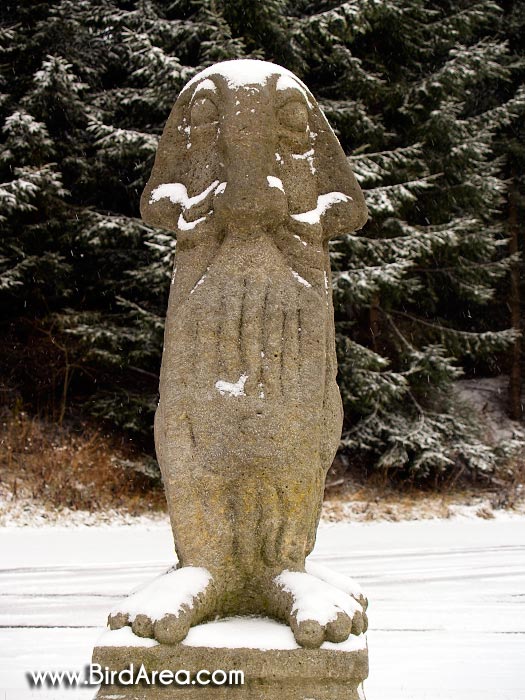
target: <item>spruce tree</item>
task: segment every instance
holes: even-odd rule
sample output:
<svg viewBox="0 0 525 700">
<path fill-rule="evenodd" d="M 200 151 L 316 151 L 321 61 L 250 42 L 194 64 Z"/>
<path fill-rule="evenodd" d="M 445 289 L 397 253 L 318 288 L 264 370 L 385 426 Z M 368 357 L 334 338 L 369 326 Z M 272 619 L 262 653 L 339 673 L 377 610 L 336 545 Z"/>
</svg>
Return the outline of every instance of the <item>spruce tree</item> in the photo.
<svg viewBox="0 0 525 700">
<path fill-rule="evenodd" d="M 488 315 L 496 284 L 503 284 L 510 265 L 500 213 L 505 193 L 503 163 L 495 154 L 507 155 L 505 130 L 515 130 L 524 106 L 513 56 L 501 33 L 501 5 L 487 0 L 453 3 L 418 0 L 335 1 L 331 0 L 272 0 L 261 4 L 246 0 L 78 0 L 56 0 L 50 3 L 9 4 L 0 37 L 3 55 L 1 116 L 3 120 L 1 281 L 0 300 L 15 347 L 27 346 L 27 331 L 20 332 L 22 316 L 57 349 L 56 382 L 62 414 L 67 399 L 136 436 L 151 436 L 164 315 L 175 244 L 172 234 L 145 226 L 139 219 L 138 203 L 164 122 L 183 84 L 202 67 L 219 60 L 249 56 L 278 62 L 296 72 L 312 89 L 337 133 L 366 195 L 371 217 L 362 233 L 337 241 L 332 248 L 341 385 L 346 415 L 343 443 L 354 459 L 407 476 L 422 477 L 455 468 L 490 470 L 496 457 L 454 398 L 453 385 L 465 365 L 470 371 L 501 355 L 514 340 L 505 320 Z M 6 352 L 0 359 L 13 372 L 13 356 Z"/>
<path fill-rule="evenodd" d="M 348 3 L 313 13 L 303 25 L 305 32 L 322 33 L 325 52 L 319 59 L 319 92 L 345 146 L 355 153 L 350 159 L 367 197 L 371 218 L 361 237 L 348 237 L 334 249 L 340 338 L 340 366 L 347 421 L 344 442 L 355 455 L 368 452 L 377 466 L 421 477 L 461 465 L 478 471 L 492 468 L 495 452 L 485 445 L 452 391 L 454 381 L 461 375 L 461 363 L 473 365 L 506 349 L 514 337 L 503 325 L 485 328 L 483 307 L 492 300 L 495 285 L 507 272 L 510 260 L 500 252 L 504 242 L 497 216 L 505 189 L 499 160 L 494 156 L 493 139 L 501 120 L 516 118 L 523 106 L 523 93 L 511 97 L 497 108 L 478 98 L 492 86 L 510 77 L 512 59 L 504 43 L 491 37 L 489 29 L 501 13 L 495 2 L 464 3 L 460 11 L 443 3 L 416 2 L 363 4 L 357 19 Z M 341 76 L 330 84 L 325 69 Z"/>
</svg>

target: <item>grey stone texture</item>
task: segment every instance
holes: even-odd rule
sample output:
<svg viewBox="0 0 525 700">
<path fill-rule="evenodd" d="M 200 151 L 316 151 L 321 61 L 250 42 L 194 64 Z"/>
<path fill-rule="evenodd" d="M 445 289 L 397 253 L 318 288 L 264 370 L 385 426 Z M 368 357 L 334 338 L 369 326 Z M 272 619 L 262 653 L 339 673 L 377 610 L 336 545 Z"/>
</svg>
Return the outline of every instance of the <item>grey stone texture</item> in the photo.
<svg viewBox="0 0 525 700">
<path fill-rule="evenodd" d="M 305 558 L 313 549 L 321 509 L 325 476 L 337 449 L 342 425 L 342 407 L 338 388 L 328 240 L 360 228 L 368 218 L 364 198 L 335 135 L 308 89 L 290 72 L 267 62 L 243 60 L 220 63 L 201 72 L 182 90 L 165 126 L 149 181 L 142 196 L 141 213 L 145 222 L 177 233 L 176 264 L 169 297 L 160 383 L 160 400 L 155 419 L 155 444 L 162 473 L 180 569 L 171 574 L 179 603 L 166 602 L 165 615 L 122 607 L 109 617 L 113 630 L 129 623 L 135 633 L 171 645 L 183 640 L 191 626 L 217 616 L 254 614 L 273 617 L 290 625 L 300 646 L 318 648 L 324 640 L 339 642 L 366 629 L 365 601 L 305 572 Z M 311 651 L 312 669 L 324 658 L 338 679 L 339 656 Z M 193 566 L 197 578 L 209 574 L 204 586 L 181 574 Z M 287 663 L 293 676 L 303 667 Z M 293 652 L 281 658 L 300 658 Z M 171 653 L 163 648 L 150 654 Z M 311 600 L 321 602 L 321 612 Z"/>
<path fill-rule="evenodd" d="M 217 670 L 244 670 L 244 685 L 212 686 L 185 685 L 177 687 L 157 685 L 153 686 L 108 684 L 101 687 L 96 700 L 113 700 L 118 697 L 124 700 L 149 700 L 173 698 L 180 700 L 264 700 L 359 700 L 358 688 L 368 675 L 368 656 L 366 648 L 349 652 L 323 649 L 272 650 L 208 648 L 202 647 L 160 645 L 152 648 L 138 647 L 96 647 L 93 662 L 115 671 L 133 666 L 138 670 L 142 663 L 149 675 L 154 670 L 161 671 L 165 669 L 190 671 L 192 680 L 198 670 L 207 669 L 211 672 Z M 185 681 L 187 676 L 181 674 L 180 679 Z"/>
</svg>

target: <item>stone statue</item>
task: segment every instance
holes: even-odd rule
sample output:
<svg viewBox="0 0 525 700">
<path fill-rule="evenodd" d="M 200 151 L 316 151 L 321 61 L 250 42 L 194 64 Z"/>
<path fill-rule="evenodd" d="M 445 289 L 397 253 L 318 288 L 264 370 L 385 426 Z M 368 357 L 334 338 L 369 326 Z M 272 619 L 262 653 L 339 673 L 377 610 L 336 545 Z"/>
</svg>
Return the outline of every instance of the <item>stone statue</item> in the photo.
<svg viewBox="0 0 525 700">
<path fill-rule="evenodd" d="M 109 617 L 112 630 L 131 624 L 134 634 L 171 645 L 184 639 L 191 625 L 226 615 L 265 615 L 289 623 L 298 645 L 315 649 L 325 641 L 340 642 L 366 629 L 365 599 L 341 580 L 340 586 L 319 567 L 304 562 L 314 545 L 326 473 L 336 453 L 342 426 L 342 408 L 338 387 L 328 241 L 363 226 L 368 216 L 363 196 L 332 129 L 305 85 L 289 71 L 264 61 L 240 60 L 216 64 L 196 75 L 181 92 L 162 135 L 151 177 L 142 196 L 141 211 L 145 222 L 177 233 L 176 266 L 171 283 L 160 383 L 160 400 L 155 420 L 155 440 L 180 565 L 119 606 Z"/>
</svg>

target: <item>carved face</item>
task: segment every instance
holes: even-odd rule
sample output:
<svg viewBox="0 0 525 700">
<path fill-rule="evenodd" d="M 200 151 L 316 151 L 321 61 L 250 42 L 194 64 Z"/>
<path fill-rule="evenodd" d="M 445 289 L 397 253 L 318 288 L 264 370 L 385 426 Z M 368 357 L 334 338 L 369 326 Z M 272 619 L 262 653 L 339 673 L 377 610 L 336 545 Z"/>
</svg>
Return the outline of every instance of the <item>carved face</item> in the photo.
<svg viewBox="0 0 525 700">
<path fill-rule="evenodd" d="M 312 96 L 302 82 L 287 70 L 263 61 L 239 60 L 214 65 L 195 76 L 182 91 L 170 115 L 160 142 L 153 171 L 142 197 L 141 210 L 145 222 L 177 231 L 179 255 L 192 249 L 192 265 L 202 275 L 218 245 L 225 241 L 246 240 L 263 235 L 270 237 L 277 248 L 292 261 L 292 268 L 316 287 L 326 286 L 326 276 L 329 272 L 327 240 L 360 227 L 366 219 L 364 200 L 338 141 Z"/>
<path fill-rule="evenodd" d="M 314 224 L 331 219 L 323 238 L 332 237 L 355 230 L 366 221 L 366 210 L 362 196 L 337 139 L 308 90 L 293 74 L 273 64 L 251 60 L 238 60 L 215 65 L 198 74 L 183 90 L 170 116 L 160 143 L 154 168 L 142 199 L 142 213 L 145 221 L 177 231 L 189 231 L 196 221 L 215 213 L 220 219 L 219 225 L 226 225 L 233 215 L 238 226 L 274 226 L 292 217 L 297 221 Z"/>
</svg>

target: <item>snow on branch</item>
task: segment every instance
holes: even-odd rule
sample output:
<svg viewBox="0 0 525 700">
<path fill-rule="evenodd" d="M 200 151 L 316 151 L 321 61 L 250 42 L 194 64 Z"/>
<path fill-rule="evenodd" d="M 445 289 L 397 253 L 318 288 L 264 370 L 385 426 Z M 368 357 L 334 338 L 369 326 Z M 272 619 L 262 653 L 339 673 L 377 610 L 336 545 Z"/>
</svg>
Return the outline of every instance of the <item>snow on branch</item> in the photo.
<svg viewBox="0 0 525 700">
<path fill-rule="evenodd" d="M 162 88 L 166 90 L 166 82 L 171 82 L 175 81 L 180 88 L 185 80 L 186 74 L 178 59 L 174 56 L 168 54 L 159 46 L 152 43 L 151 38 L 148 34 L 125 29 L 123 32 L 123 40 L 124 44 L 131 44 L 133 48 L 132 61 L 136 66 L 132 73 L 135 77 L 148 79 L 152 77 L 157 81 L 163 80 L 163 84 Z"/>
<path fill-rule="evenodd" d="M 364 187 L 374 185 L 380 183 L 385 177 L 390 177 L 394 174 L 401 168 L 416 168 L 424 170 L 424 161 L 422 155 L 422 143 L 417 143 L 406 147 L 402 147 L 390 150 L 373 153 L 366 153 L 349 156 L 348 161 L 359 183 Z"/>
<path fill-rule="evenodd" d="M 118 156 L 127 152 L 131 153 L 136 157 L 137 153 L 147 156 L 155 154 L 160 136 L 134 130 L 118 128 L 107 125 L 97 120 L 91 120 L 87 130 L 95 136 L 95 140 L 96 145 L 105 150 L 111 156 Z"/>
<path fill-rule="evenodd" d="M 388 314 L 383 310 L 386 315 L 392 315 L 404 318 L 429 329 L 438 338 L 443 345 L 449 348 L 461 348 L 461 354 L 479 356 L 507 349 L 519 336 L 518 332 L 513 329 L 507 329 L 499 331 L 472 332 L 455 329 L 444 325 L 435 320 L 428 320 L 400 310 L 391 310 Z"/>
<path fill-rule="evenodd" d="M 347 294 L 353 303 L 369 303 L 372 296 L 381 289 L 387 287 L 399 288 L 412 265 L 412 261 L 402 260 L 394 262 L 376 265 L 366 265 L 342 271 L 334 271 L 333 276 L 334 285 L 338 287 Z M 413 284 L 418 284 L 415 280 Z"/>
<path fill-rule="evenodd" d="M 62 185 L 61 174 L 54 170 L 54 164 L 48 164 L 40 168 L 33 168 L 27 167 L 14 169 L 15 179 L 9 182 L 0 183 L 0 222 L 6 220 L 9 215 L 18 212 L 27 212 L 37 209 L 36 201 L 39 196 L 54 196 L 62 198 L 69 193 Z"/>
<path fill-rule="evenodd" d="M 400 206 L 417 200 L 417 191 L 429 188 L 434 185 L 432 181 L 439 176 L 435 175 L 401 183 L 364 190 L 365 200 L 372 219 L 398 214 Z"/>
<path fill-rule="evenodd" d="M 422 96 L 464 96 L 465 89 L 472 84 L 476 84 L 487 78 L 497 78 L 505 80 L 509 79 L 509 70 L 502 59 L 508 54 L 508 48 L 505 42 L 498 42 L 485 39 L 471 46 L 460 45 L 449 50 L 449 57 L 442 67 L 422 80 L 409 91 L 405 98 L 405 109 L 416 100 Z"/>
</svg>

